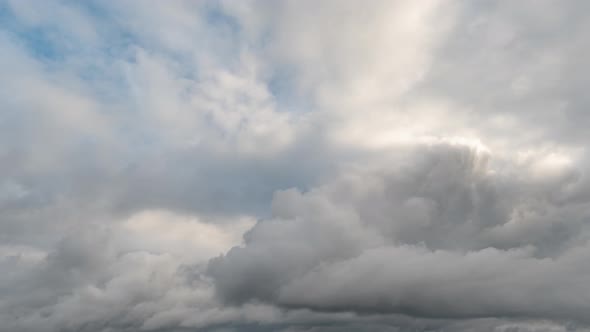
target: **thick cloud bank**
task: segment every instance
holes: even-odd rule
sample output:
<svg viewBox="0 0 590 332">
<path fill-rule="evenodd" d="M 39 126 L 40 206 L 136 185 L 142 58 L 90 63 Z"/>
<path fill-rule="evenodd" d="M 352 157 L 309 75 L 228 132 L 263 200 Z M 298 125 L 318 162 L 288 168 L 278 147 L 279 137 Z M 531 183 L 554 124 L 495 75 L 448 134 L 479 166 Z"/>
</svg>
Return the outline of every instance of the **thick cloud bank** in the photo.
<svg viewBox="0 0 590 332">
<path fill-rule="evenodd" d="M 273 218 L 260 222 L 245 235 L 245 246 L 232 248 L 226 255 L 210 261 L 209 272 L 215 280 L 217 291 L 225 301 L 239 303 L 255 299 L 289 307 L 336 311 L 396 313 L 429 318 L 525 317 L 573 320 L 588 323 L 587 313 L 590 309 L 590 295 L 585 286 L 590 275 L 586 262 L 590 259 L 588 216 L 588 186 L 579 170 L 570 165 L 545 165 L 545 160 L 535 160 L 523 165 L 505 164 L 494 167 L 493 156 L 475 147 L 453 144 L 437 143 L 418 147 L 392 151 L 393 158 L 344 172 L 325 185 L 302 193 L 294 189 L 278 192 L 273 201 Z"/>
<path fill-rule="evenodd" d="M 590 140 L 587 83 L 590 76 L 589 1 L 525 0 L 516 1 L 408 0 L 167 0 L 0 0 L 0 332 L 118 332 L 271 331 L 296 332 L 365 331 L 553 332 L 590 331 Z"/>
</svg>

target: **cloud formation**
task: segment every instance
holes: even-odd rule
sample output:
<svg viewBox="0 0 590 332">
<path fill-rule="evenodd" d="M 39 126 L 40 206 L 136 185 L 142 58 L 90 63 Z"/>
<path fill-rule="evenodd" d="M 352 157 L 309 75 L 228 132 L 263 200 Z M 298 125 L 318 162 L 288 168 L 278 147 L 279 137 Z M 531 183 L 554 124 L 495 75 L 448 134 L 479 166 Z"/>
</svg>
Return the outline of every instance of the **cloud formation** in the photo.
<svg viewBox="0 0 590 332">
<path fill-rule="evenodd" d="M 463 1 L 208 1 L 53 1 L 0 0 L 0 210 L 0 331 L 175 331 L 586 331 L 590 328 L 589 247 L 590 194 L 586 88 L 588 41 L 586 1 L 467 2 Z"/>
<path fill-rule="evenodd" d="M 224 256 L 213 260 L 209 266 L 219 294 L 228 301 L 264 300 L 290 307 L 308 307 L 325 310 L 388 312 L 435 318 L 521 317 L 586 320 L 588 294 L 582 291 L 588 272 L 583 263 L 588 255 L 587 200 L 576 194 L 588 190 L 579 182 L 578 171 L 567 167 L 552 171 L 557 179 L 540 178 L 533 172 L 525 172 L 524 165 L 510 165 L 513 169 L 500 172 L 491 167 L 491 156 L 475 147 L 444 143 L 439 143 L 396 152 L 397 156 L 381 165 L 374 161 L 368 169 L 349 171 L 327 184 L 304 193 L 293 190 L 278 192 L 273 202 L 273 218 L 261 221 L 245 235 L 245 246 L 232 249 Z M 544 166 L 532 164 L 533 168 Z"/>
</svg>

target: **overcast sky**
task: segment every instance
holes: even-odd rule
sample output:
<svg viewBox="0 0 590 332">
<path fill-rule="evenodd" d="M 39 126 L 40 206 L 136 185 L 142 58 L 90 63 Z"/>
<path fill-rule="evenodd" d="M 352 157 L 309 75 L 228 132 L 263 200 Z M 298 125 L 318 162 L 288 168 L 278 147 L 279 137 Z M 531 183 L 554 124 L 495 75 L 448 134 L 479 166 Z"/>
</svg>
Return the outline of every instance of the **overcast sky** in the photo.
<svg viewBox="0 0 590 332">
<path fill-rule="evenodd" d="M 132 332 L 257 331 L 308 332 L 356 331 L 537 332 L 590 331 L 590 37 L 590 2 L 583 0 L 425 0 L 273 0 L 259 1 L 105 0 L 0 0 L 0 332 Z"/>
</svg>

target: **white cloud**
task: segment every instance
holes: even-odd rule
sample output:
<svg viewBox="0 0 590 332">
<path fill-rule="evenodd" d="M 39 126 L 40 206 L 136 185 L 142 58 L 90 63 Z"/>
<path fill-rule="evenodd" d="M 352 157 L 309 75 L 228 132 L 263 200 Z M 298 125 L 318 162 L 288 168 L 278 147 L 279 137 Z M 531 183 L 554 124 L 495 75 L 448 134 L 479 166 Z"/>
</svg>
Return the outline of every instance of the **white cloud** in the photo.
<svg viewBox="0 0 590 332">
<path fill-rule="evenodd" d="M 241 244 L 243 234 L 256 223 L 252 218 L 244 217 L 238 220 L 224 221 L 214 220 L 204 221 L 196 217 L 179 215 L 172 212 L 156 210 L 152 211 L 142 211 L 131 216 L 121 224 L 122 231 L 120 235 L 129 250 L 146 250 L 154 253 L 177 255 L 185 261 L 192 260 L 196 262 L 203 261 L 223 253 L 233 247 Z"/>
</svg>

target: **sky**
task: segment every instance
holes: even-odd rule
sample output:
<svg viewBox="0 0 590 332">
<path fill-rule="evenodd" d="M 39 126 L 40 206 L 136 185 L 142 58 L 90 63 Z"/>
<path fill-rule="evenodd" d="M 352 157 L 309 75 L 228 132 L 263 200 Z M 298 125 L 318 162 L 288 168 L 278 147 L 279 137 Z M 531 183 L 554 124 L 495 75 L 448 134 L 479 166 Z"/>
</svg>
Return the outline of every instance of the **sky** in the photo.
<svg viewBox="0 0 590 332">
<path fill-rule="evenodd" d="M 0 332 L 195 332 L 321 332 L 344 331 L 407 332 L 547 332 L 590 331 L 590 130 L 590 95 L 587 90 L 590 73 L 590 2 L 581 0 L 431 0 L 296 0 L 168 0 L 0 0 Z"/>
</svg>

